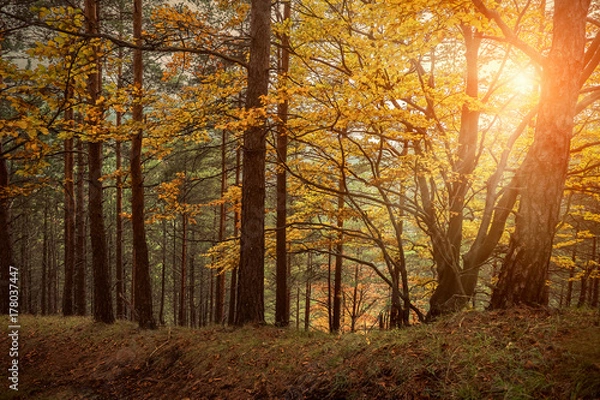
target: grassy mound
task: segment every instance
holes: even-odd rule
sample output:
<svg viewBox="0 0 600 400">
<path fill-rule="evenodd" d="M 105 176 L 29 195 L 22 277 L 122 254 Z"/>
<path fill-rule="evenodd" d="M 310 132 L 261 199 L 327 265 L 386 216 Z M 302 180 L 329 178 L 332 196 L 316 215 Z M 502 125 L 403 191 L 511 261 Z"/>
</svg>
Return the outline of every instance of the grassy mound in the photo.
<svg viewBox="0 0 600 400">
<path fill-rule="evenodd" d="M 94 323 L 88 318 L 20 316 L 19 392 L 8 390 L 6 378 L 0 391 L 0 398 L 18 399 L 320 399 L 600 399 L 600 331 L 598 311 L 575 311 L 543 312 L 527 310 L 512 310 L 503 312 L 463 312 L 430 324 L 397 331 L 375 331 L 368 334 L 346 334 L 338 336 L 317 332 L 302 332 L 271 327 L 233 329 L 218 327 L 196 330 L 181 328 L 165 328 L 155 331 L 140 331 L 134 324 L 122 321 L 110 326 Z M 0 339 L 0 365 L 9 366 L 9 338 L 4 334 Z"/>
</svg>

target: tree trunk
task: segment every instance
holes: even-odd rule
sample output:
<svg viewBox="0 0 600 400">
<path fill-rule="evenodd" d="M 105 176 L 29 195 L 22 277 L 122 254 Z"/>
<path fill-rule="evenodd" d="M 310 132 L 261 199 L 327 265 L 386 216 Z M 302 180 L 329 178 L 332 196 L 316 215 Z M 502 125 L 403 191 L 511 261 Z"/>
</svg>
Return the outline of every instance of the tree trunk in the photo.
<svg viewBox="0 0 600 400">
<path fill-rule="evenodd" d="M 287 124 L 289 103 L 287 99 L 278 104 L 278 111 L 279 127 L 277 137 L 277 160 L 278 166 L 276 180 L 276 202 L 277 206 L 276 225 L 276 302 L 275 325 L 284 327 L 289 325 L 290 311 L 288 288 L 287 241 L 286 233 L 287 219 L 287 194 L 286 169 L 288 140 L 287 131 Z M 281 37 L 279 77 L 282 84 L 286 81 L 289 70 L 289 36 L 285 32 Z M 284 24 L 291 19 L 291 7 L 290 0 L 284 1 L 283 20 Z"/>
<path fill-rule="evenodd" d="M 173 317 L 173 324 L 176 325 L 178 324 L 177 315 L 178 317 L 178 295 L 177 272 L 178 268 L 177 263 L 177 224 L 175 219 L 173 222 L 173 240 L 172 273 L 172 295 Z"/>
<path fill-rule="evenodd" d="M 48 265 L 49 261 L 48 252 L 48 207 L 47 203 L 44 207 L 43 237 L 42 242 L 42 265 L 41 288 L 41 315 L 48 315 L 48 301 L 47 303 L 48 295 Z"/>
<path fill-rule="evenodd" d="M 115 153 L 116 161 L 116 168 L 118 172 L 116 178 L 116 200 L 116 211 L 115 228 L 116 232 L 115 255 L 116 285 L 116 317 L 126 319 L 125 302 L 125 289 L 123 269 L 123 248 L 122 243 L 123 239 L 122 202 L 122 179 L 120 174 L 122 166 L 121 159 L 121 142 L 117 140 Z M 121 122 L 121 113 L 117 113 L 116 118 L 116 125 L 119 126 Z"/>
<path fill-rule="evenodd" d="M 219 324 L 224 323 L 225 282 L 225 271 L 221 269 L 217 270 L 216 285 L 216 290 L 214 323 Z M 227 187 L 226 152 L 226 146 L 227 136 L 225 131 L 222 132 L 221 155 L 221 181 L 220 194 L 222 199 L 224 195 Z M 225 238 L 226 208 L 225 202 L 221 202 L 219 209 L 219 224 L 217 241 L 221 243 Z"/>
<path fill-rule="evenodd" d="M 10 214 L 10 201 L 7 195 L 6 190 L 9 184 L 9 174 L 6 159 L 1 154 L 3 153 L 2 144 L 0 141 L 0 226 L 3 228 L 0 228 L 0 314 L 9 314 L 9 289 L 10 266 L 13 266 L 13 255 L 12 242 L 10 230 L 11 223 Z"/>
<path fill-rule="evenodd" d="M 181 266 L 179 297 L 179 304 L 178 325 L 182 326 L 186 326 L 186 283 L 187 243 L 187 222 L 188 216 L 184 213 L 182 216 L 182 233 L 181 256 Z"/>
<path fill-rule="evenodd" d="M 164 312 L 165 301 L 166 279 L 166 263 L 167 253 L 166 249 L 167 245 L 167 227 L 166 220 L 163 220 L 163 230 L 162 253 L 162 257 L 161 280 L 161 295 L 159 317 L 159 321 L 161 325 L 165 325 Z"/>
<path fill-rule="evenodd" d="M 331 328 L 331 332 L 339 332 L 341 325 L 342 303 L 342 279 L 343 257 L 343 229 L 344 221 L 342 217 L 342 212 L 344 205 L 344 199 L 342 195 L 339 195 L 338 200 L 338 217 L 337 221 L 338 235 L 337 242 L 335 246 L 335 252 L 336 254 L 335 259 L 334 280 L 333 303 L 333 312 Z M 340 178 L 340 191 L 344 189 L 344 179 Z"/>
<path fill-rule="evenodd" d="M 92 250 L 92 261 L 94 284 L 93 318 L 97 321 L 107 323 L 114 323 L 114 318 L 107 256 L 106 237 L 103 214 L 102 161 L 102 143 L 97 141 L 89 141 L 88 146 L 89 184 L 89 204 L 90 238 Z M 100 67 L 97 57 L 97 49 L 94 49 L 94 58 L 91 62 L 96 64 L 88 76 L 88 90 L 90 107 L 94 107 L 97 103 L 99 91 L 101 86 Z M 85 0 L 86 33 L 92 35 L 98 34 L 98 0 Z M 89 121 L 93 124 L 98 124 L 100 121 Z"/>
<path fill-rule="evenodd" d="M 235 321 L 237 301 L 238 277 L 238 268 L 236 267 L 231 271 L 230 292 L 229 304 L 228 323 L 230 325 L 234 325 Z M 238 226 L 240 221 L 239 205 L 236 200 L 234 208 L 233 233 L 233 237 L 237 238 L 239 234 L 239 230 Z M 239 147 L 236 151 L 235 178 L 235 184 L 238 188 L 240 184 L 240 171 L 241 155 Z"/>
<path fill-rule="evenodd" d="M 430 307 L 428 318 L 433 318 L 438 315 L 459 310 L 465 305 L 474 293 L 475 285 L 470 285 L 469 291 L 464 287 L 461 274 L 460 256 L 461 252 L 465 197 L 470 186 L 470 177 L 475 167 L 478 136 L 478 125 L 480 112 L 469 108 L 469 104 L 465 102 L 462 107 L 457 160 L 452 167 L 457 179 L 448 183 L 449 199 L 449 220 L 446 238 L 433 241 L 438 274 L 438 284 L 430 300 Z M 472 27 L 463 25 L 462 30 L 465 42 L 466 56 L 466 95 L 473 99 L 478 99 L 478 53 L 481 41 L 481 37 Z M 478 267 L 466 272 L 475 276 L 473 282 L 477 282 Z"/>
<path fill-rule="evenodd" d="M 143 121 L 142 91 L 143 87 L 143 62 L 141 49 L 134 49 L 133 54 L 134 86 L 136 91 L 136 101 L 133 106 L 133 121 L 140 125 L 132 139 L 130 168 L 131 174 L 131 194 L 133 243 L 135 251 L 135 261 L 134 265 L 135 273 L 135 297 L 134 301 L 139 327 L 143 329 L 156 329 L 156 323 L 153 315 L 152 296 L 148 250 L 146 239 L 144 209 L 145 208 L 142 163 L 143 131 L 141 125 Z M 142 45 L 142 0 L 134 0 L 133 23 L 134 39 L 137 45 Z"/>
<path fill-rule="evenodd" d="M 194 249 L 191 249 L 189 259 L 189 291 L 188 295 L 189 309 L 189 326 L 193 328 L 197 328 L 197 321 L 195 309 L 195 287 L 196 283 L 195 280 L 195 276 Z M 194 231 L 192 231 L 192 243 L 194 243 Z"/>
<path fill-rule="evenodd" d="M 261 121 L 250 127 L 244 133 L 241 233 L 238 302 L 236 320 L 236 325 L 240 326 L 249 323 L 264 323 L 264 258 L 265 246 L 264 229 L 265 207 L 265 168 L 267 127 L 263 118 Z M 250 59 L 248 67 L 248 83 L 246 97 L 246 109 L 251 111 L 262 107 L 261 97 L 268 95 L 270 43 L 270 0 L 253 0 L 251 3 L 250 40 Z"/>
<path fill-rule="evenodd" d="M 65 180 L 64 193 L 65 197 L 64 220 L 64 269 L 65 273 L 63 297 L 63 315 L 69 316 L 74 314 L 74 283 L 75 245 L 75 204 L 74 181 L 73 172 L 74 168 L 73 145 L 73 138 L 69 138 L 65 140 L 64 147 L 65 152 L 64 159 L 64 170 Z M 73 121 L 73 111 L 70 107 L 65 113 L 65 120 L 68 124 Z M 71 89 L 67 89 L 67 93 L 71 93 Z"/>
<path fill-rule="evenodd" d="M 310 327 L 311 302 L 312 293 L 312 253 L 308 253 L 307 258 L 306 280 L 305 301 L 304 329 L 305 331 L 309 331 Z"/>
<path fill-rule="evenodd" d="M 570 141 L 572 133 L 584 56 L 586 18 L 590 0 L 555 0 L 553 38 L 552 46 L 542 76 L 539 112 L 534 135 L 534 141 L 520 169 L 518 185 L 520 192 L 520 202 L 516 220 L 515 230 L 511 237 L 507 254 L 502 267 L 497 285 L 493 292 L 490 307 L 494 309 L 500 309 L 518 305 L 538 306 L 547 304 L 548 294 L 547 282 L 549 262 L 556 225 L 558 221 L 569 159 Z"/>
<path fill-rule="evenodd" d="M 84 149 L 83 142 L 78 139 L 77 146 L 77 179 L 75 220 L 76 226 L 74 277 L 74 304 L 76 314 L 81 316 L 86 315 L 86 223 L 84 201 L 84 197 L 85 189 L 84 185 L 85 177 L 85 158 L 83 153 Z"/>
</svg>

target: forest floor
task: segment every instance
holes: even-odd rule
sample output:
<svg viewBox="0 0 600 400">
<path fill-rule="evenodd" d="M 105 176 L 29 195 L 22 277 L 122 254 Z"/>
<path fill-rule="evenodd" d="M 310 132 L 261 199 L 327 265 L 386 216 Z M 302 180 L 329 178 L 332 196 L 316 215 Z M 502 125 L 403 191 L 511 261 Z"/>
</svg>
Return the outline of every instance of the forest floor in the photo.
<svg viewBox="0 0 600 400">
<path fill-rule="evenodd" d="M 463 312 L 433 323 L 395 331 L 376 331 L 366 334 L 331 335 L 319 332 L 303 332 L 266 326 L 238 328 L 216 327 L 195 330 L 177 327 L 141 332 L 134 323 L 122 321 L 112 325 L 94 323 L 88 318 L 19 316 L 19 392 L 9 390 L 6 372 L 12 360 L 9 356 L 10 338 L 5 334 L 0 337 L 0 364 L 5 372 L 0 393 L 1 399 L 136 399 L 463 399 L 600 399 L 600 316 L 598 311 L 548 311 L 512 310 L 501 312 Z M 2 316 L 0 323 L 7 327 L 8 319 Z"/>
</svg>

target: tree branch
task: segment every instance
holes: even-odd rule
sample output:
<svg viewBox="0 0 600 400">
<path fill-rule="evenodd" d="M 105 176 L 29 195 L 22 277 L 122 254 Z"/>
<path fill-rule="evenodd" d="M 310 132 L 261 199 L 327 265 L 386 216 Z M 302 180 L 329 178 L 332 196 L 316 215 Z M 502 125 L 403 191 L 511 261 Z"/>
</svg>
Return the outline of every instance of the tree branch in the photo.
<svg viewBox="0 0 600 400">
<path fill-rule="evenodd" d="M 488 9 L 484 4 L 482 0 L 471 0 L 479 12 L 489 19 L 494 21 L 502 31 L 508 41 L 531 58 L 535 62 L 540 65 L 543 65 L 545 61 L 545 57 L 535 49 L 520 39 L 508 25 L 503 21 L 498 12 Z"/>
</svg>

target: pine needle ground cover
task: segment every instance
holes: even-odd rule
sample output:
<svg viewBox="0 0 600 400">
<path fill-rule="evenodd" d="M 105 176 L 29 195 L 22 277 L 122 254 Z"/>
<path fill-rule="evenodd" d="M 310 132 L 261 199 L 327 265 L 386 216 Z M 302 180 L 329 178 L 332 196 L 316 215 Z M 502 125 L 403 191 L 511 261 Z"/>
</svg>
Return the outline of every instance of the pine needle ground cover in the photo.
<svg viewBox="0 0 600 400">
<path fill-rule="evenodd" d="M 600 331 L 598 311 L 551 311 L 511 310 L 502 312 L 464 312 L 442 319 L 435 323 L 401 330 L 338 335 L 264 327 L 187 329 L 166 327 L 155 331 L 140 331 L 134 323 L 121 321 L 113 325 L 95 323 L 86 318 L 36 317 L 22 315 L 19 356 L 20 370 L 19 392 L 9 391 L 5 382 L 0 395 L 4 399 L 334 399 L 600 399 Z M 10 348 L 8 337 L 4 334 L 0 340 L 1 349 Z M 2 350 L 0 362 L 7 366 L 8 353 Z"/>
</svg>

